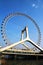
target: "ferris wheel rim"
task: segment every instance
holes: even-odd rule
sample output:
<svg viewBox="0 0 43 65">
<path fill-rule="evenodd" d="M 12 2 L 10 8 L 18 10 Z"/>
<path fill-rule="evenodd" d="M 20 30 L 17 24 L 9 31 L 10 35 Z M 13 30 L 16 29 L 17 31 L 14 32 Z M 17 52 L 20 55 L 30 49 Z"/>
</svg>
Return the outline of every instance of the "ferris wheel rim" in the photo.
<svg viewBox="0 0 43 65">
<path fill-rule="evenodd" d="M 6 16 L 2 22 L 1 27 L 1 33 L 2 37 L 6 43 L 7 45 L 9 43 L 8 40 L 6 33 L 5 27 L 8 20 L 10 18 L 17 15 L 17 16 L 21 15 L 19 16 L 24 16 L 31 20 L 31 21 L 35 26 L 38 32 L 38 39 L 37 44 L 40 44 L 41 37 L 41 33 L 39 27 L 36 22 L 33 18 L 26 14 L 17 12 L 18 13 L 11 13 L 7 16 Z"/>
</svg>

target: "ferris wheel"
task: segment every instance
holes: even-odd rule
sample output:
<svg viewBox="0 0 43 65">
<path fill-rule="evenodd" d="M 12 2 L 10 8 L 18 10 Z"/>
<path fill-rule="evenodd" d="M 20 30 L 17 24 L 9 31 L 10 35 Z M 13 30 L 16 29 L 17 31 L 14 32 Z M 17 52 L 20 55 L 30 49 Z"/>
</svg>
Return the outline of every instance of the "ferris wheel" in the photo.
<svg viewBox="0 0 43 65">
<path fill-rule="evenodd" d="M 1 24 L 1 34 L 4 41 L 6 45 L 10 45 L 11 43 L 11 41 L 10 43 L 6 33 L 6 24 L 7 24 L 9 19 L 16 16 L 23 16 L 29 19 L 34 25 L 35 26 L 38 33 L 38 39 L 36 44 L 40 45 L 41 35 L 40 30 L 35 20 L 28 15 L 27 15 L 23 13 L 10 13 L 9 15 L 5 17 Z M 36 50 L 34 46 L 33 51 L 35 49 Z"/>
</svg>

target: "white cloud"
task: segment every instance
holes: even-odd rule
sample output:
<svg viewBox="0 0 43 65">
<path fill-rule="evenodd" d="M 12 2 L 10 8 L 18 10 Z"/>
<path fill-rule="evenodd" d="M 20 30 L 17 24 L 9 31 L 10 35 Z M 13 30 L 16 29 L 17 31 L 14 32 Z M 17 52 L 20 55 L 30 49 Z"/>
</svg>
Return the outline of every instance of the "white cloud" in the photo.
<svg viewBox="0 0 43 65">
<path fill-rule="evenodd" d="M 33 3 L 32 6 L 32 7 L 37 8 L 38 8 L 38 5 L 37 5 Z"/>
<path fill-rule="evenodd" d="M 37 5 L 33 4 L 32 3 L 32 7 L 35 7 Z"/>
</svg>

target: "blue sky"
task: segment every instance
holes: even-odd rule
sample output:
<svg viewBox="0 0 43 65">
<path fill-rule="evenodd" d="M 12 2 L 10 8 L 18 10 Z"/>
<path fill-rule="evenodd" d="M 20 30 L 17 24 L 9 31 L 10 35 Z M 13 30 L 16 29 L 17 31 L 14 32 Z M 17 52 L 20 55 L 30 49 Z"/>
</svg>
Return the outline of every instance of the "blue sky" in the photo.
<svg viewBox="0 0 43 65">
<path fill-rule="evenodd" d="M 41 47 L 43 47 L 43 0 L 0 0 L 0 26 L 1 26 L 1 23 L 6 15 L 7 16 L 10 13 L 14 12 L 15 13 L 15 12 L 21 12 L 21 13 L 24 13 L 31 16 L 36 22 L 39 26 L 40 27 L 40 30 L 42 35 L 41 36 L 42 36 L 42 38 L 41 38 L 41 43 L 40 44 Z M 23 23 L 23 21 L 25 21 L 25 17 L 22 18 L 22 17 L 18 17 L 17 20 L 16 20 L 16 17 L 15 17 L 15 21 L 17 21 L 17 23 L 15 24 L 14 22 L 12 22 L 12 21 L 14 21 L 14 19 L 13 18 L 11 22 L 9 21 L 9 23 L 6 25 L 6 29 L 9 30 L 6 32 L 8 37 L 10 41 L 14 43 L 15 41 L 14 40 L 18 41 L 18 38 L 20 37 L 19 34 L 22 33 L 20 32 L 23 29 L 23 25 L 22 24 L 26 24 L 26 23 Z M 30 31 L 29 33 L 30 33 L 30 38 L 33 38 L 35 40 L 37 38 L 37 36 L 35 37 L 35 34 L 37 35 L 37 33 L 35 33 L 36 31 L 34 31 L 35 28 L 34 29 L 32 29 L 33 28 L 32 25 L 34 26 L 33 23 L 29 22 L 29 26 L 30 28 L 29 28 L 29 31 Z M 0 45 L 4 46 L 5 44 L 2 38 L 1 38 L 1 34 L 0 34 L 0 43 L 1 43 Z M 28 21 L 28 19 L 26 19 L 26 21 Z M 12 36 L 8 34 L 12 34 Z M 17 29 L 20 28 L 20 30 Z M 20 21 L 19 23 L 18 21 Z M 19 20 L 19 19 L 21 19 Z M 22 20 L 22 19 L 24 19 Z M 16 24 L 18 24 L 16 25 Z M 21 25 L 19 26 L 19 25 Z M 17 31 L 19 31 L 17 32 Z M 14 23 L 14 24 L 13 24 Z M 27 23 L 28 24 L 28 23 Z M 24 26 L 25 26 L 25 25 Z M 12 29 L 13 28 L 13 29 Z M 15 28 L 15 29 L 14 29 Z M 22 29 L 21 29 L 22 28 Z M 12 29 L 12 30 L 11 29 Z M 31 29 L 31 30 L 30 30 Z M 20 32 L 20 33 L 19 33 Z M 18 33 L 19 33 L 19 34 Z M 17 35 L 16 35 L 17 34 Z M 17 38 L 17 39 L 16 39 Z"/>
</svg>

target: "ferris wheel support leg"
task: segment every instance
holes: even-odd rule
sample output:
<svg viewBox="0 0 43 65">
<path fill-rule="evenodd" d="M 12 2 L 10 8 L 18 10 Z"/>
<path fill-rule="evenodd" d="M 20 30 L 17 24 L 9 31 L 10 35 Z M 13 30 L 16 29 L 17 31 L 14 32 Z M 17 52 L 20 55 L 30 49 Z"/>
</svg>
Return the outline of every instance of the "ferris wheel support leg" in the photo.
<svg viewBox="0 0 43 65">
<path fill-rule="evenodd" d="M 25 39 L 24 38 L 24 32 L 26 32 L 26 38 L 29 38 L 28 29 L 27 25 L 22 31 L 21 36 L 21 40 Z M 26 42 L 20 44 L 22 44 L 22 45 L 28 49 L 30 48 L 24 43 Z"/>
<path fill-rule="evenodd" d="M 0 49 L 0 52 L 2 52 L 6 50 L 15 46 L 21 43 L 24 43 L 27 39 L 28 38 L 25 39 L 20 41 L 16 43 L 10 45 L 6 47 Z"/>
<path fill-rule="evenodd" d="M 28 49 L 29 49 L 27 45 L 24 43 L 26 42 L 20 44 L 22 44 L 22 45 Z M 21 35 L 21 40 L 23 40 L 24 32 L 22 32 Z"/>
<path fill-rule="evenodd" d="M 27 42 L 28 41 L 29 42 L 41 51 L 43 52 L 43 49 L 30 39 L 28 38 Z"/>
<path fill-rule="evenodd" d="M 21 43 L 22 45 L 28 49 L 30 48 L 24 43 Z"/>
</svg>

